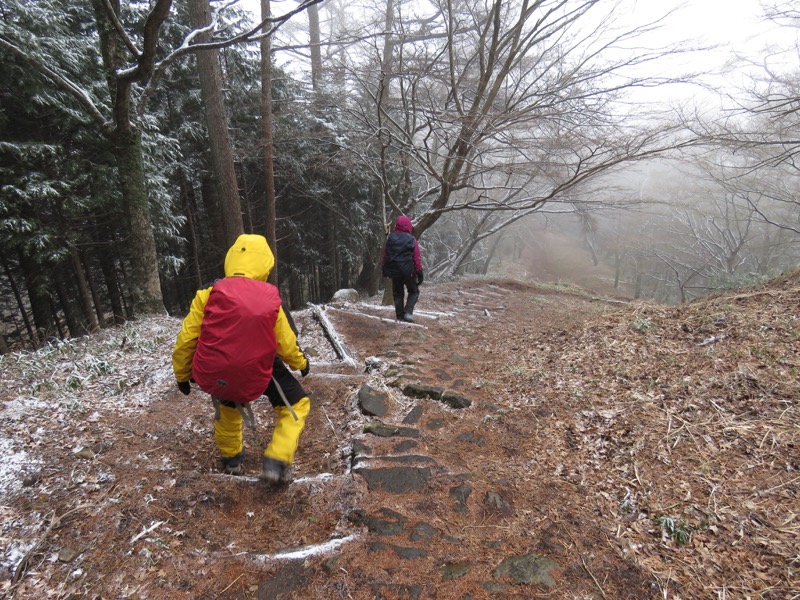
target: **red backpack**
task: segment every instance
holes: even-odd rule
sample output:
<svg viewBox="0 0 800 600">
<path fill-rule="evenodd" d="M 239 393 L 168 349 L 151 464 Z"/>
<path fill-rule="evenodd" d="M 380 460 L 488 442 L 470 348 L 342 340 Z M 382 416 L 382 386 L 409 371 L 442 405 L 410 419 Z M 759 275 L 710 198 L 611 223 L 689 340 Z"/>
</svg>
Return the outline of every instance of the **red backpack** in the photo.
<svg viewBox="0 0 800 600">
<path fill-rule="evenodd" d="M 214 284 L 204 310 L 204 315 L 192 366 L 192 376 L 201 389 L 212 396 L 235 403 L 247 404 L 263 395 L 271 379 L 277 344 L 274 330 L 281 304 L 278 288 L 265 282 L 245 277 L 227 277 Z"/>
</svg>

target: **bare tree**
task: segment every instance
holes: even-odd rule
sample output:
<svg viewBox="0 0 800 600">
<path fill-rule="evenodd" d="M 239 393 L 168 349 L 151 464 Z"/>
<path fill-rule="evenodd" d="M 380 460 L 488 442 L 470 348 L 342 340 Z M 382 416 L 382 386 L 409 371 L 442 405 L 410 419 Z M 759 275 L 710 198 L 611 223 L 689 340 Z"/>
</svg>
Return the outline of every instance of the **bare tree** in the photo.
<svg viewBox="0 0 800 600">
<path fill-rule="evenodd" d="M 619 32 L 603 39 L 600 27 L 588 31 L 578 25 L 590 17 L 598 2 L 589 0 L 581 2 L 493 2 L 485 12 L 470 3 L 449 3 L 439 22 L 430 23 L 431 35 L 425 36 L 425 51 L 406 43 L 403 69 L 412 72 L 404 106 L 412 106 L 419 116 L 411 130 L 395 119 L 396 113 L 385 114 L 405 143 L 410 144 L 416 164 L 429 183 L 410 201 L 425 212 L 415 223 L 421 234 L 444 212 L 464 209 L 517 212 L 533 209 L 619 163 L 675 144 L 675 128 L 643 132 L 627 130 L 615 120 L 613 102 L 619 92 L 630 85 L 647 85 L 646 80 L 621 79 L 622 70 L 643 64 L 663 55 L 665 51 L 647 51 L 616 60 L 604 58 L 604 54 L 620 49 L 642 31 Z M 488 191 L 506 190 L 503 199 Z M 470 190 L 470 200 L 464 200 L 464 191 Z"/>
<path fill-rule="evenodd" d="M 478 5 L 458 0 L 426 4 L 388 0 L 375 8 L 361 32 L 375 31 L 374 36 L 340 38 L 329 43 L 348 47 L 349 62 L 337 66 L 351 73 L 351 84 L 361 90 L 360 102 L 348 106 L 361 125 L 366 143 L 360 157 L 379 183 L 387 218 L 401 213 L 414 215 L 416 235 L 422 235 L 445 214 L 473 211 L 494 213 L 492 217 L 469 220 L 481 226 L 452 257 L 459 263 L 469 257 L 469 248 L 552 201 L 575 193 L 591 179 L 623 165 L 692 142 L 692 136 L 682 136 L 682 124 L 635 114 L 618 102 L 626 91 L 666 81 L 642 76 L 643 65 L 691 47 L 642 50 L 636 39 L 659 25 L 654 22 L 622 31 L 613 29 L 613 11 L 604 16 L 593 14 L 603 9 L 597 1 L 524 0 Z M 455 264 L 441 272 L 456 272 L 461 264 Z"/>
<path fill-rule="evenodd" d="M 800 231 L 800 210 L 797 186 L 793 183 L 797 177 L 800 152 L 800 70 L 796 67 L 800 43 L 795 33 L 794 43 L 779 47 L 771 40 L 765 40 L 763 53 L 757 60 L 737 58 L 736 62 L 747 69 L 748 77 L 746 86 L 724 94 L 725 109 L 719 118 L 702 120 L 698 125 L 698 131 L 709 145 L 727 149 L 728 155 L 720 160 L 720 164 L 734 165 L 738 172 L 728 174 L 734 183 L 727 188 L 750 198 L 748 202 L 763 220 L 775 226 L 786 228 L 796 233 Z M 800 28 L 800 12 L 795 3 L 783 0 L 762 3 L 765 18 L 782 28 L 794 31 Z M 784 208 L 793 211 L 793 218 L 784 219 Z M 771 199 L 759 208 L 760 198 Z"/>
<path fill-rule="evenodd" d="M 615 254 L 636 270 L 628 278 L 641 277 L 660 280 L 659 291 L 663 299 L 684 301 L 711 291 L 751 283 L 776 274 L 794 265 L 800 257 L 800 237 L 785 227 L 775 227 L 760 216 L 766 213 L 775 214 L 774 199 L 752 193 L 756 171 L 746 178 L 742 173 L 742 162 L 722 149 L 702 154 L 697 150 L 688 156 L 680 169 L 664 170 L 652 189 L 659 197 L 645 196 L 636 214 L 625 223 L 617 214 L 617 238 L 613 241 Z M 625 272 L 625 265 L 619 264 L 620 275 Z"/>
</svg>

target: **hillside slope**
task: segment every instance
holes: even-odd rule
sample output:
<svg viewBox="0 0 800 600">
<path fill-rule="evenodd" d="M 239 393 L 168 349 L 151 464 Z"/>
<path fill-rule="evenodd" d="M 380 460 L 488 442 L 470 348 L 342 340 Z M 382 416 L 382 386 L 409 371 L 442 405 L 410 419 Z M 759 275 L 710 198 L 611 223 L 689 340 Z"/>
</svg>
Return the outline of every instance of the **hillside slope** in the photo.
<svg viewBox="0 0 800 600">
<path fill-rule="evenodd" d="M 158 317 L 30 354 L 2 357 L 2 469 L 2 583 L 7 597 L 200 598 L 691 598 L 728 597 L 787 598 L 800 593 L 797 548 L 800 480 L 798 318 L 800 278 L 794 274 L 764 286 L 673 308 L 595 298 L 579 290 L 487 278 L 423 286 L 415 325 L 394 323 L 391 310 L 369 301 L 295 312 L 302 344 L 312 356 L 312 372 L 302 385 L 312 394 L 313 409 L 297 455 L 295 483 L 271 489 L 254 479 L 273 422 L 267 402 L 257 402 L 258 432 L 246 431 L 246 477 L 221 475 L 211 433 L 213 411 L 207 397 L 196 389 L 187 399 L 174 388 L 168 358 L 180 320 Z M 320 328 L 322 320 L 344 355 L 338 355 Z"/>
</svg>

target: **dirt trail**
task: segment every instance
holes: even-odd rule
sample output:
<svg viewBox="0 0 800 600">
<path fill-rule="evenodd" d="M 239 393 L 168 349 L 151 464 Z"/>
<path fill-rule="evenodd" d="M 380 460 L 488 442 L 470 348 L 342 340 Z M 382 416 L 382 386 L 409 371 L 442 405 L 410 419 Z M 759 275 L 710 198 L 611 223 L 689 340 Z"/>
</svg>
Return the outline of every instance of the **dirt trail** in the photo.
<svg viewBox="0 0 800 600">
<path fill-rule="evenodd" d="M 210 431 L 212 410 L 204 395 L 196 391 L 187 399 L 164 380 L 158 399 L 128 413 L 79 413 L 65 418 L 51 436 L 47 460 L 33 483 L 15 494 L 13 515 L 29 515 L 7 525 L 4 533 L 36 539 L 20 582 L 7 581 L 4 588 L 15 597 L 44 597 L 46 589 L 58 595 L 112 598 L 621 598 L 708 597 L 699 576 L 719 547 L 713 535 L 729 526 L 711 511 L 700 482 L 682 477 L 703 433 L 682 405 L 671 413 L 666 403 L 686 377 L 702 326 L 697 324 L 687 345 L 663 357 L 676 335 L 654 339 L 655 332 L 694 323 L 678 310 L 626 305 L 571 290 L 541 287 L 504 280 L 477 280 L 423 287 L 414 325 L 394 323 L 392 309 L 368 303 L 325 307 L 323 312 L 357 366 L 338 358 L 310 309 L 294 313 L 304 347 L 313 356 L 311 374 L 303 383 L 314 403 L 295 463 L 296 479 L 289 487 L 268 488 L 254 478 L 273 422 L 267 402 L 257 403 L 258 432 L 246 431 L 246 477 L 222 476 Z M 763 598 L 781 597 L 798 582 L 793 571 L 775 572 L 787 547 L 776 532 L 769 554 L 756 552 L 765 578 Z M 785 521 L 797 506 L 796 489 L 777 469 L 765 473 L 789 498 L 780 511 Z M 717 578 L 733 583 L 737 565 L 722 554 L 712 565 Z M 716 468 L 731 473 L 739 454 L 703 472 L 708 481 Z M 692 543 L 680 546 L 674 533 L 684 527 Z M 796 445 L 786 458 L 797 469 Z M 797 354 L 782 359 L 789 370 Z M 81 456 L 74 450 L 81 444 L 90 451 Z M 668 362 L 681 355 L 687 364 Z M 759 515 L 774 518 L 762 505 Z"/>
</svg>

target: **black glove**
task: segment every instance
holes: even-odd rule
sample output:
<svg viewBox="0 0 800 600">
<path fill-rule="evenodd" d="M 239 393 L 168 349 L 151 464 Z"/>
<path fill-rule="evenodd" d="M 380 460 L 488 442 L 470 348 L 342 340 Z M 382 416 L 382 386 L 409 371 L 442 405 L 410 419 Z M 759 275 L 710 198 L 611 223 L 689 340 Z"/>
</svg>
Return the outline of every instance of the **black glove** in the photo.
<svg viewBox="0 0 800 600">
<path fill-rule="evenodd" d="M 180 391 L 185 395 L 189 395 L 191 390 L 190 382 L 188 381 L 184 381 L 182 382 L 177 382 L 177 385 Z"/>
<path fill-rule="evenodd" d="M 306 361 L 306 366 L 302 369 L 300 370 L 301 376 L 305 377 L 309 374 L 310 368 L 310 362 L 307 358 Z"/>
<path fill-rule="evenodd" d="M 422 271 L 421 271 L 417 273 L 417 283 L 418 285 L 423 283 L 424 277 L 424 275 Z"/>
</svg>

